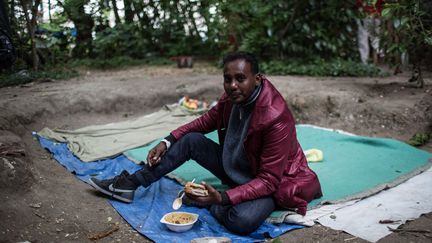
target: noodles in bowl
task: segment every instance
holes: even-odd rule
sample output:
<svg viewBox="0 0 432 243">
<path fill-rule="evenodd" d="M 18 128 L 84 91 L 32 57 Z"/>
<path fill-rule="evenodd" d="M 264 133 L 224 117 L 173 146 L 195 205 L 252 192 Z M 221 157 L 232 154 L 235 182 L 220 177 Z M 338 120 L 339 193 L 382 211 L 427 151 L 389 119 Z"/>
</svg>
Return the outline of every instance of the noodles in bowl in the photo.
<svg viewBox="0 0 432 243">
<path fill-rule="evenodd" d="M 172 212 L 164 215 L 160 221 L 160 222 L 165 224 L 170 230 L 177 232 L 183 232 L 188 230 L 192 228 L 194 224 L 197 220 L 199 215 L 195 214 L 186 212 Z"/>
<path fill-rule="evenodd" d="M 188 213 L 184 213 L 181 212 L 177 213 L 172 213 L 165 216 L 165 220 L 170 223 L 175 224 L 188 224 L 194 221 L 195 217 L 192 215 Z"/>
</svg>

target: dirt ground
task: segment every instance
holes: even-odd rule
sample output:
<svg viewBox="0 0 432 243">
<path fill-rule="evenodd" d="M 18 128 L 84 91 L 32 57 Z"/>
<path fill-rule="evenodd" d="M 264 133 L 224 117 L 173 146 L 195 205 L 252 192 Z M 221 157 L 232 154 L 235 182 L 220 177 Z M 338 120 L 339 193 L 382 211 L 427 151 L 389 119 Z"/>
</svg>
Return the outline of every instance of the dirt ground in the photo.
<svg viewBox="0 0 432 243">
<path fill-rule="evenodd" d="M 97 241 L 104 242 L 145 242 L 150 241 L 132 229 L 117 213 L 106 200 L 51 158 L 31 136 L 31 131 L 38 131 L 44 127 L 73 129 L 89 125 L 121 121 L 135 118 L 159 109 L 163 104 L 176 102 L 180 96 L 187 94 L 196 98 L 214 100 L 222 93 L 222 78 L 219 70 L 204 64 L 198 64 L 192 69 L 178 69 L 174 67 L 152 67 L 144 66 L 112 71 L 100 71 L 82 70 L 83 75 L 76 79 L 61 81 L 42 80 L 25 85 L 0 89 L 0 242 L 92 242 L 91 237 L 113 230 L 115 231 Z M 417 132 L 432 132 L 432 83 L 430 74 L 426 73 L 426 86 L 422 89 L 413 88 L 406 81 L 409 75 L 407 71 L 401 75 L 382 78 L 373 78 L 272 76 L 268 77 L 285 97 L 298 122 L 344 130 L 355 134 L 376 137 L 387 137 L 406 141 Z M 318 225 L 289 232 L 278 238 L 283 242 L 366 242 L 346 233 Z M 378 242 L 432 242 L 432 212 L 401 226 L 401 230 L 383 238 Z M 420 148 L 432 153 L 432 141 Z"/>
</svg>

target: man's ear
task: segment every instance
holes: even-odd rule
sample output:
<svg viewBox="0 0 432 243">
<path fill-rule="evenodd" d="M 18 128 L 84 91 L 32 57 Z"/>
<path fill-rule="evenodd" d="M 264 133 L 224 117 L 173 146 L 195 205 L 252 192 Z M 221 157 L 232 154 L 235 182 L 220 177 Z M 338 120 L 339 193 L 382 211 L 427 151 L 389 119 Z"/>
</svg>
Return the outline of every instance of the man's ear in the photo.
<svg viewBox="0 0 432 243">
<path fill-rule="evenodd" d="M 257 73 L 255 76 L 255 85 L 258 86 L 261 84 L 263 78 L 261 73 Z"/>
</svg>

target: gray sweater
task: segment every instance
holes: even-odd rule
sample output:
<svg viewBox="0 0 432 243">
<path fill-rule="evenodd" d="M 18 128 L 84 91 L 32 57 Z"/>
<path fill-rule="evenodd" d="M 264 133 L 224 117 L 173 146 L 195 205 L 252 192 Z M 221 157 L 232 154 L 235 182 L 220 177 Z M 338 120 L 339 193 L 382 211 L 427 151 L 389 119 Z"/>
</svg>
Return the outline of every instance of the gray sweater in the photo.
<svg viewBox="0 0 432 243">
<path fill-rule="evenodd" d="M 222 157 L 224 170 L 230 179 L 239 185 L 244 184 L 253 179 L 251 172 L 250 163 L 247 158 L 244 146 L 244 141 L 246 137 L 248 129 L 253 108 L 254 108 L 255 102 L 260 93 L 262 86 L 257 86 L 252 94 L 244 104 L 234 104 L 230 116 L 225 138 Z"/>
</svg>

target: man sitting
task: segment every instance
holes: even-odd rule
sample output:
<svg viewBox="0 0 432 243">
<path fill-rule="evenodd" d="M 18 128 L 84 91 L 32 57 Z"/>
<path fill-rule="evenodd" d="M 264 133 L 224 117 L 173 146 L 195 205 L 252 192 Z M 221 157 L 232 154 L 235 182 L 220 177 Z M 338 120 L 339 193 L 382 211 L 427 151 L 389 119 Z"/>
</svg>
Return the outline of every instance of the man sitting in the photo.
<svg viewBox="0 0 432 243">
<path fill-rule="evenodd" d="M 211 185 L 205 184 L 209 196 L 200 196 L 186 195 L 200 205 L 207 206 L 214 217 L 229 230 L 238 234 L 249 234 L 258 228 L 276 207 L 293 208 L 300 214 L 305 215 L 309 201 L 322 196 L 320 184 L 316 175 L 308 166 L 304 153 L 297 140 L 294 119 L 283 97 L 269 81 L 259 73 L 258 62 L 253 54 L 240 52 L 225 56 L 223 63 L 223 84 L 225 92 L 214 107 L 197 119 L 174 130 L 161 142 L 149 151 L 147 158 L 148 165 L 131 175 L 125 171 L 113 178 L 106 180 L 90 179 L 90 183 L 98 190 L 121 201 L 131 202 L 137 187 L 142 186 L 147 187 L 191 158 L 211 172 L 231 188 L 223 192 L 218 192 Z M 203 135 L 218 130 L 219 145 Z"/>
</svg>

